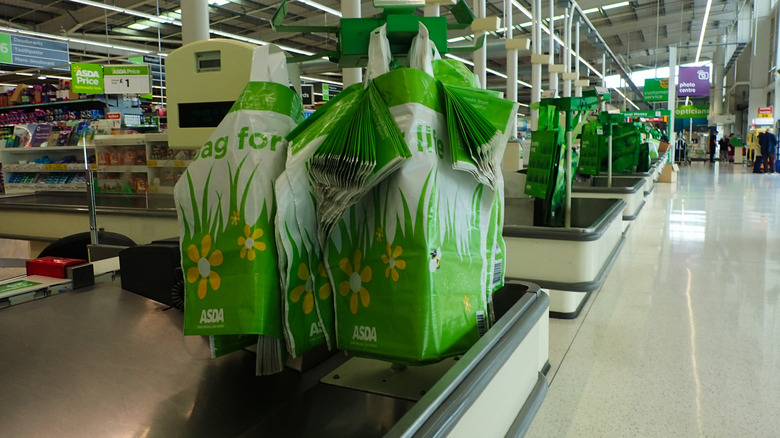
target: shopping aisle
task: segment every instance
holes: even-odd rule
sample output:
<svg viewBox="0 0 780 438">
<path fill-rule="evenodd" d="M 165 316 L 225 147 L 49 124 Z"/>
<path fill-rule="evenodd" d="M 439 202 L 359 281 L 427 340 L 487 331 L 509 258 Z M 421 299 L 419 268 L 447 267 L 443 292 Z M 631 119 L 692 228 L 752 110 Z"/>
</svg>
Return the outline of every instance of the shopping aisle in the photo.
<svg viewBox="0 0 780 438">
<path fill-rule="evenodd" d="M 780 311 L 777 306 L 780 285 L 780 175 L 751 174 L 741 165 L 698 163 L 681 168 L 677 185 L 658 183 L 601 290 L 593 296 L 579 323 L 551 319 L 551 361 L 553 365 L 549 392 L 531 427 L 528 437 L 777 437 L 780 425 Z M 562 332 L 572 335 L 555 337 Z"/>
</svg>

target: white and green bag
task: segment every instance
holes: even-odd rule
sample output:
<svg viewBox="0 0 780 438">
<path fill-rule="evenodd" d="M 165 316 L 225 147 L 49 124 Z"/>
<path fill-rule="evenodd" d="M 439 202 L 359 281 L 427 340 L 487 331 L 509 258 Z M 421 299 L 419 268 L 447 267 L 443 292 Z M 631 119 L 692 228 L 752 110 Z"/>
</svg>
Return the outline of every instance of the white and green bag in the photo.
<svg viewBox="0 0 780 438">
<path fill-rule="evenodd" d="M 274 45 L 255 48 L 250 81 L 228 113 L 206 142 L 175 187 L 174 195 L 179 219 L 183 269 L 185 274 L 185 310 L 184 331 L 186 335 L 259 334 L 282 339 L 282 329 L 278 261 L 274 229 L 275 205 L 274 182 L 284 169 L 288 144 L 284 137 L 303 119 L 302 103 L 299 96 L 289 89 L 285 55 Z"/>
<path fill-rule="evenodd" d="M 488 327 L 487 312 L 495 261 L 500 255 L 495 248 L 500 235 L 501 205 L 500 193 L 477 181 L 471 173 L 454 169 L 447 134 L 446 116 L 438 83 L 430 74 L 418 69 L 402 68 L 377 77 L 372 81 L 390 111 L 413 156 L 347 210 L 334 229 L 325 249 L 327 267 L 334 290 L 337 346 L 350 354 L 412 364 L 429 362 L 466 351 Z M 484 92 L 484 110 L 489 111 L 491 120 L 499 121 L 503 144 L 499 144 L 491 157 L 499 160 L 509 133 L 509 122 L 515 115 L 517 105 Z"/>
</svg>

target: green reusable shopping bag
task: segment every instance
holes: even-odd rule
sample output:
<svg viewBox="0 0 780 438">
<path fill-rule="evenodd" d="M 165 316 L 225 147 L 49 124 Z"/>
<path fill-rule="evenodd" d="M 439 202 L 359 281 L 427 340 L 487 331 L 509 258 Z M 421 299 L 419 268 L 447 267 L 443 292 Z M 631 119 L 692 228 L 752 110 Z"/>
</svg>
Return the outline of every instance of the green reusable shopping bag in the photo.
<svg viewBox="0 0 780 438">
<path fill-rule="evenodd" d="M 446 116 L 436 80 L 417 69 L 398 69 L 373 79 L 412 152 L 412 158 L 370 191 L 341 218 L 327 243 L 326 256 L 334 290 L 337 345 L 350 354 L 412 364 L 429 362 L 466 351 L 487 328 L 487 306 L 493 261 L 502 256 L 495 251 L 489 258 L 485 256 L 496 243 L 495 233 L 500 214 L 496 193 L 487 186 L 478 182 L 468 173 L 453 169 L 447 135 Z M 504 120 L 502 132 L 504 144 L 508 138 L 508 123 L 515 115 L 516 105 L 509 105 L 502 114 L 494 117 Z"/>
<path fill-rule="evenodd" d="M 185 300 L 184 335 L 217 335 L 260 334 L 282 339 L 280 292 L 273 219 L 275 215 L 274 182 L 284 167 L 287 149 L 285 137 L 303 118 L 301 98 L 288 88 L 284 54 L 272 45 L 255 49 L 250 81 L 228 113 L 200 150 L 175 187 L 174 196 L 178 214 L 183 269 L 185 274 Z"/>
<path fill-rule="evenodd" d="M 330 348 L 334 345 L 335 329 L 332 288 L 323 261 L 322 252 L 317 233 L 318 223 L 314 192 L 309 174 L 309 162 L 317 149 L 361 96 L 362 84 L 356 84 L 345 89 L 289 134 L 290 146 L 285 169 L 277 180 L 275 185 L 277 207 L 276 228 L 279 256 L 279 272 L 281 285 L 283 330 L 288 353 L 296 357 L 317 346 L 325 344 Z"/>
</svg>

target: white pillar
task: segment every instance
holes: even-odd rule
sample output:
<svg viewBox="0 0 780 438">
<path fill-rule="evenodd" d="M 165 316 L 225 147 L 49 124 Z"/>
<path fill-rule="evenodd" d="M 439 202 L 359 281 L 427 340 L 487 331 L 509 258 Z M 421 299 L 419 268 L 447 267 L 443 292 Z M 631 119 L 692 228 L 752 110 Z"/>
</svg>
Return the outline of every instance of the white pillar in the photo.
<svg viewBox="0 0 780 438">
<path fill-rule="evenodd" d="M 478 79 L 480 85 L 483 89 L 487 89 L 486 76 L 487 43 L 485 42 L 481 48 L 475 51 L 473 56 L 474 66 L 474 72 Z M 474 0 L 473 7 L 474 5 L 474 11 L 476 18 L 485 18 L 486 8 L 486 0 Z M 474 37 L 482 37 L 485 32 L 481 32 Z"/>
<path fill-rule="evenodd" d="M 773 80 L 774 91 L 773 112 L 774 119 L 777 120 L 780 112 L 780 71 L 775 71 L 774 73 L 770 73 Z M 780 7 L 776 9 L 779 11 L 776 20 L 776 30 L 775 34 L 779 41 L 780 42 L 780 25 Z M 774 65 L 780 65 L 780 44 L 776 44 L 775 62 Z M 735 130 L 732 126 L 732 132 Z"/>
<path fill-rule="evenodd" d="M 579 80 L 580 66 L 580 21 L 579 17 L 576 17 L 575 28 L 575 59 L 574 72 L 577 74 Z M 575 97 L 582 97 L 582 86 L 575 86 Z"/>
<path fill-rule="evenodd" d="M 602 69 L 602 87 L 606 88 L 607 87 L 606 78 L 607 74 L 606 63 L 606 54 L 602 54 L 602 63 L 601 61 Z M 607 102 L 603 101 L 600 104 L 600 111 L 606 111 L 606 103 Z"/>
<path fill-rule="evenodd" d="M 567 75 L 571 70 L 571 55 L 570 51 L 571 47 L 571 16 L 568 8 L 564 8 L 564 26 L 563 30 L 564 38 L 564 47 L 562 47 L 564 71 Z M 571 81 L 564 78 L 563 81 L 563 97 L 571 97 Z"/>
<path fill-rule="evenodd" d="M 723 86 L 725 45 L 718 45 L 716 48 L 713 58 L 713 68 L 711 81 L 712 85 L 712 90 L 710 98 L 711 104 L 711 114 L 717 116 L 723 114 L 722 106 L 723 100 Z M 720 40 L 721 43 L 725 43 L 725 35 Z"/>
<path fill-rule="evenodd" d="M 771 57 L 766 55 L 771 45 L 771 33 L 770 29 L 771 17 L 769 17 L 769 2 L 756 2 L 754 5 L 755 9 L 754 13 L 756 18 L 755 23 L 755 31 L 752 43 L 753 55 L 750 62 L 750 84 L 748 102 L 749 102 L 748 113 L 748 129 L 751 129 L 752 120 L 758 118 L 758 108 L 767 106 L 766 88 L 767 84 L 767 73 L 770 69 L 771 62 Z"/>
<path fill-rule="evenodd" d="M 361 18 L 361 5 L 360 0 L 341 0 L 341 10 L 343 18 Z M 342 77 L 343 87 L 345 88 L 353 84 L 362 82 L 362 68 L 344 68 L 342 71 Z"/>
<path fill-rule="evenodd" d="M 554 29 L 555 18 L 554 11 L 554 0 L 549 0 L 549 27 L 548 25 L 549 33 L 549 44 L 550 64 L 555 64 L 554 57 L 555 52 Z M 558 97 L 558 74 L 550 72 L 549 75 L 549 87 L 552 92 L 553 96 Z"/>
<path fill-rule="evenodd" d="M 669 119 L 668 136 L 671 148 L 674 148 L 676 143 L 676 133 L 674 128 L 675 122 L 676 96 L 676 87 L 677 50 L 677 46 L 669 46 L 669 66 L 668 97 L 667 106 L 670 113 Z M 674 152 L 672 152 L 672 163 Z"/>
<path fill-rule="evenodd" d="M 209 39 L 209 13 L 207 0 L 188 0 L 181 2 L 182 28 L 182 43 L 186 44 L 197 41 L 205 40 Z"/>
<path fill-rule="evenodd" d="M 507 96 L 505 96 L 509 101 L 517 102 L 517 85 L 518 73 L 517 69 L 518 59 L 518 55 L 517 50 L 507 50 Z M 513 37 L 513 6 L 510 0 L 505 0 L 504 5 L 504 24 L 507 28 L 505 35 L 505 40 L 511 40 Z M 517 118 L 510 126 L 510 138 L 517 138 Z"/>
<path fill-rule="evenodd" d="M 542 0 L 533 0 L 532 7 L 532 53 L 538 55 L 542 55 L 541 20 Z M 532 80 L 531 103 L 539 102 L 541 97 L 541 88 L 542 66 L 536 63 L 532 65 Z M 538 110 L 531 110 L 531 131 L 538 129 Z"/>
<path fill-rule="evenodd" d="M 439 17 L 440 15 L 440 5 L 438 4 L 429 4 L 431 5 L 426 4 L 424 8 L 424 16 L 427 17 Z"/>
</svg>

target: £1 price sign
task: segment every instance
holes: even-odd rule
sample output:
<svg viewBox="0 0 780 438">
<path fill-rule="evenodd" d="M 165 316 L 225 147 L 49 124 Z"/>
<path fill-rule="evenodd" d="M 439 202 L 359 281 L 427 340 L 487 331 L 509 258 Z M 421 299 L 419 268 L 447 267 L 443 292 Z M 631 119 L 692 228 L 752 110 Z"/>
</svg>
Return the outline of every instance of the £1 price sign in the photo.
<svg viewBox="0 0 780 438">
<path fill-rule="evenodd" d="M 136 65 L 122 65 L 104 66 L 103 72 L 104 80 L 104 94 L 146 94 L 151 93 L 151 83 L 150 70 L 148 65 Z"/>
</svg>

